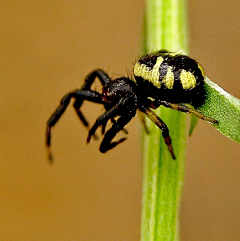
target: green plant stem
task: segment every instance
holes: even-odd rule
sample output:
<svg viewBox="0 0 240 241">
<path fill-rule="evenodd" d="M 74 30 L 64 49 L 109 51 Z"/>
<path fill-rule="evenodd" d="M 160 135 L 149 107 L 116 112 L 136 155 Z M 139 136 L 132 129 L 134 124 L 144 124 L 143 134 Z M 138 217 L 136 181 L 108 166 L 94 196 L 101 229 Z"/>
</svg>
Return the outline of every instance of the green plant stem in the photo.
<svg viewBox="0 0 240 241">
<path fill-rule="evenodd" d="M 150 131 L 149 135 L 144 134 L 143 155 L 144 159 L 143 176 L 143 189 L 142 212 L 141 237 L 141 241 L 159 241 L 178 240 L 178 225 L 179 207 L 184 175 L 184 166 L 186 139 L 186 115 L 178 112 L 161 107 L 156 112 L 163 120 L 169 128 L 175 155 L 177 159 L 173 160 L 159 131 L 156 126 L 147 120 L 146 122 Z M 185 53 L 187 52 L 187 37 L 186 14 L 186 4 L 185 0 L 146 0 L 146 6 L 145 21 L 144 44 L 143 48 L 145 52 L 150 52 L 161 49 L 166 49 L 170 51 Z"/>
</svg>

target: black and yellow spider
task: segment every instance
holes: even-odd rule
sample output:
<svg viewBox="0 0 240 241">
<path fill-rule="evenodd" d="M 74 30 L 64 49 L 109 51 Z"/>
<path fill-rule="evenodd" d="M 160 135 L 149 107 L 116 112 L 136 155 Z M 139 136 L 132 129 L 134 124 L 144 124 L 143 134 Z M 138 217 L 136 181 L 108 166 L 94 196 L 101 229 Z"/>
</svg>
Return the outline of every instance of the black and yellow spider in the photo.
<svg viewBox="0 0 240 241">
<path fill-rule="evenodd" d="M 71 99 L 75 99 L 74 108 L 80 119 L 87 128 L 89 124 L 81 112 L 80 108 L 85 100 L 104 105 L 106 112 L 98 118 L 90 129 L 87 138 L 87 142 L 90 142 L 92 136 L 94 136 L 98 127 L 102 126 L 103 139 L 100 146 L 100 151 L 104 153 L 111 149 L 127 138 L 122 138 L 116 141 L 112 141 L 119 131 L 124 130 L 125 125 L 133 118 L 138 110 L 142 112 L 162 130 L 162 135 L 169 150 L 174 160 L 175 157 L 170 138 L 168 127 L 151 109 L 156 109 L 161 105 L 179 111 L 192 114 L 206 121 L 214 123 L 218 123 L 218 121 L 205 116 L 196 110 L 190 108 L 183 104 L 189 104 L 195 107 L 201 106 L 204 102 L 206 97 L 204 86 L 204 73 L 202 67 L 193 59 L 185 55 L 171 53 L 165 50 L 161 50 L 141 57 L 134 65 L 134 80 L 127 77 L 122 77 L 111 80 L 107 74 L 101 69 L 94 70 L 86 77 L 85 82 L 82 88 L 69 92 L 63 97 L 59 106 L 48 120 L 46 134 L 46 145 L 50 149 L 51 139 L 51 129 L 63 114 L 69 104 Z M 91 86 L 97 77 L 102 85 L 102 93 L 91 90 Z M 104 130 L 109 119 L 113 123 L 108 130 Z"/>
</svg>

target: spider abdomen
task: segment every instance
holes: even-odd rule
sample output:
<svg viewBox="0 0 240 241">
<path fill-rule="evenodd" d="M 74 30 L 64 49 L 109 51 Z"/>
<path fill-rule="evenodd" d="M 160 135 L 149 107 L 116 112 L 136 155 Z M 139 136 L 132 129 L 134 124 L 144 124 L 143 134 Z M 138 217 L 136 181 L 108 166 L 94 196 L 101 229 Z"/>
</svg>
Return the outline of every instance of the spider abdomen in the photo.
<svg viewBox="0 0 240 241">
<path fill-rule="evenodd" d="M 140 58 L 138 62 L 134 66 L 134 75 L 138 86 L 140 90 L 142 89 L 147 96 L 156 99 L 161 98 L 159 99 L 174 103 L 188 103 L 194 106 L 199 106 L 204 103 L 205 97 L 204 80 L 205 76 L 202 68 L 195 60 L 185 55 L 171 53 L 166 51 L 161 50 L 144 56 Z"/>
</svg>

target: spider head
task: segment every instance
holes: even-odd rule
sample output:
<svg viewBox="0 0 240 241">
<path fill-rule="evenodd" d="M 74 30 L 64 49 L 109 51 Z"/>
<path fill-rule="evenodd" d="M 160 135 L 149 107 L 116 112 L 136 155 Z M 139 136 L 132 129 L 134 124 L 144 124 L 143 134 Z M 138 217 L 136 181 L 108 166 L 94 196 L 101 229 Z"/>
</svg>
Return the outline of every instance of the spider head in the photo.
<svg viewBox="0 0 240 241">
<path fill-rule="evenodd" d="M 119 104 L 124 102 L 123 106 L 131 107 L 132 108 L 137 109 L 137 102 L 136 85 L 132 80 L 126 77 L 122 77 L 114 80 L 109 83 L 103 87 L 102 92 L 102 98 L 106 104 L 107 110 L 108 108 L 107 106 L 112 107 Z"/>
</svg>

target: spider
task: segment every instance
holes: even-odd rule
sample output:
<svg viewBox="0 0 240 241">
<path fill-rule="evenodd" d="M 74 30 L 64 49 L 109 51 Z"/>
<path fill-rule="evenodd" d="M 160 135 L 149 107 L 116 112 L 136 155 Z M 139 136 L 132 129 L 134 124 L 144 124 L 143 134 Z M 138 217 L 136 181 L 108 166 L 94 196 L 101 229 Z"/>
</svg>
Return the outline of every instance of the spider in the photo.
<svg viewBox="0 0 240 241">
<path fill-rule="evenodd" d="M 81 89 L 77 89 L 66 94 L 61 100 L 60 104 L 47 122 L 46 138 L 46 142 L 49 152 L 49 159 L 52 160 L 52 156 L 50 151 L 51 139 L 51 130 L 60 118 L 68 106 L 72 98 L 75 101 L 73 106 L 82 123 L 88 128 L 90 125 L 82 113 L 80 108 L 85 100 L 103 105 L 106 112 L 97 119 L 89 131 L 87 139 L 88 144 L 92 137 L 96 137 L 95 133 L 99 126 L 102 128 L 103 138 L 99 148 L 100 152 L 104 153 L 126 140 L 126 137 L 113 141 L 116 134 L 122 130 L 127 132 L 124 128 L 131 120 L 135 115 L 138 110 L 143 113 L 162 130 L 162 135 L 169 151 L 173 159 L 176 159 L 172 146 L 168 128 L 161 118 L 156 115 L 151 109 L 156 109 L 161 105 L 181 112 L 190 113 L 206 121 L 213 123 L 218 123 L 218 121 L 205 116 L 198 111 L 183 104 L 189 104 L 194 107 L 200 106 L 205 102 L 206 96 L 204 85 L 204 80 L 205 76 L 202 67 L 193 59 L 185 55 L 172 53 L 165 50 L 161 50 L 143 56 L 134 64 L 134 80 L 127 77 L 122 77 L 111 80 L 106 72 L 100 69 L 96 69 L 86 76 L 85 82 Z M 90 89 L 97 77 L 102 85 L 102 93 Z M 106 126 L 109 120 L 113 124 L 106 132 Z"/>
</svg>

